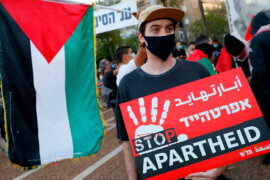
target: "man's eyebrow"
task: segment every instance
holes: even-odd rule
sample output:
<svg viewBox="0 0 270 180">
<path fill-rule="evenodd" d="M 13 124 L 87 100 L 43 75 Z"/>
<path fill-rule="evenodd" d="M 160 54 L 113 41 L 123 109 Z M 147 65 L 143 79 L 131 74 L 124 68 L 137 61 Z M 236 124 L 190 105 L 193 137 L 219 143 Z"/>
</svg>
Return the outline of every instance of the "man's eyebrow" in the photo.
<svg viewBox="0 0 270 180">
<path fill-rule="evenodd" d="M 154 24 L 150 26 L 150 28 L 155 27 L 160 27 L 160 25 L 156 24 Z"/>
<path fill-rule="evenodd" d="M 173 26 L 173 23 L 169 24 L 165 26 Z"/>
<path fill-rule="evenodd" d="M 154 24 L 150 26 L 150 28 L 155 27 L 160 27 L 162 26 L 158 24 Z M 173 26 L 173 23 L 169 23 L 171 24 L 167 24 L 166 27 L 171 26 Z"/>
</svg>

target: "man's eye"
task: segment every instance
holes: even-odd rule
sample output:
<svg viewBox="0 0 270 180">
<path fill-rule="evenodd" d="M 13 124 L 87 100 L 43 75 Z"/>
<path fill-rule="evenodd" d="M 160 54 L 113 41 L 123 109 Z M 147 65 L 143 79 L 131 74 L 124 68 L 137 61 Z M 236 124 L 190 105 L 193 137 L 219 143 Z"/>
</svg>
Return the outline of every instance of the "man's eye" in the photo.
<svg viewBox="0 0 270 180">
<path fill-rule="evenodd" d="M 167 30 L 169 32 L 170 32 L 174 29 L 172 27 L 168 27 Z"/>
<path fill-rule="evenodd" d="M 153 28 L 153 32 L 158 32 L 160 30 L 157 28 Z"/>
</svg>

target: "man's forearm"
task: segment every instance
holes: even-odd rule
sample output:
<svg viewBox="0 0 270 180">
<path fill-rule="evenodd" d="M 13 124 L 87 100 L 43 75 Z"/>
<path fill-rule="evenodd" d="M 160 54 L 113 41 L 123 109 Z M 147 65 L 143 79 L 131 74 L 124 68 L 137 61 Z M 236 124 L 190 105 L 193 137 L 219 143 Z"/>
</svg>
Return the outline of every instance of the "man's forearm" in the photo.
<svg viewBox="0 0 270 180">
<path fill-rule="evenodd" d="M 131 180 L 136 180 L 138 179 L 137 168 L 134 157 L 133 156 L 131 147 L 129 141 L 123 141 L 123 145 L 124 157 L 126 168 L 128 176 L 128 179 Z"/>
<path fill-rule="evenodd" d="M 134 59 L 134 60 L 136 67 L 139 67 L 143 65 L 146 58 L 147 57 L 145 47 L 144 47 L 141 45 L 139 45 L 139 49 L 137 54 Z"/>
</svg>

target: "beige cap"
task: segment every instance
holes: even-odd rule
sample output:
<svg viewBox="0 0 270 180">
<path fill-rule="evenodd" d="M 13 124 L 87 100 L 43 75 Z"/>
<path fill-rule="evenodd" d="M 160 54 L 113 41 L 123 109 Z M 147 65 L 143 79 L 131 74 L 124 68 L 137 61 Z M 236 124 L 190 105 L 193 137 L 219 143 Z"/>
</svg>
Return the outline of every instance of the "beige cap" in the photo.
<svg viewBox="0 0 270 180">
<path fill-rule="evenodd" d="M 138 29 L 140 29 L 140 26 L 145 22 L 146 22 L 159 19 L 167 19 L 167 18 L 177 21 L 175 22 L 180 22 L 184 16 L 184 12 L 181 10 L 177 8 L 165 7 L 161 5 L 153 5 L 155 6 L 151 6 L 142 11 L 139 17 L 138 24 Z"/>
</svg>

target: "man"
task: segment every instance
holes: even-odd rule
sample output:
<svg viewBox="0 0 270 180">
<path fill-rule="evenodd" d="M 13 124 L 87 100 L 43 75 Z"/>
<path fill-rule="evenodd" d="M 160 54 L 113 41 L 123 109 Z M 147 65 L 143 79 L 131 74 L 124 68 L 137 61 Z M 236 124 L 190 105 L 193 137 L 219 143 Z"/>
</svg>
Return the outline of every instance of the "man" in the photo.
<svg viewBox="0 0 270 180">
<path fill-rule="evenodd" d="M 251 34 L 255 36 L 251 39 L 250 50 L 250 61 L 253 68 L 252 71 L 252 76 L 250 84 L 263 115 L 269 128 L 270 128 L 270 51 L 269 53 L 270 47 L 270 10 L 266 11 L 262 11 L 257 14 L 254 17 L 251 24 Z M 265 164 L 270 164 L 270 153 L 265 155 L 263 162 Z"/>
<path fill-rule="evenodd" d="M 189 57 L 189 55 L 193 54 L 193 50 L 195 49 L 195 42 L 191 41 L 193 42 L 190 42 L 187 49 L 186 50 L 187 57 Z"/>
<path fill-rule="evenodd" d="M 218 59 L 220 55 L 220 53 L 223 47 L 219 42 L 217 38 L 216 37 L 212 37 L 214 38 L 211 40 L 213 40 L 214 54 L 214 65 L 216 66 Z"/>
<path fill-rule="evenodd" d="M 210 75 L 215 75 L 216 73 L 214 69 L 213 63 L 209 60 L 213 57 L 214 48 L 210 43 L 210 41 L 209 37 L 202 35 L 200 35 L 195 41 L 195 49 L 191 55 L 189 56 L 187 60 L 191 61 L 195 61 L 200 63 L 209 71 Z"/>
<path fill-rule="evenodd" d="M 115 74 L 117 77 L 117 81 L 116 79 L 117 86 L 119 86 L 121 79 L 127 74 L 143 64 L 146 57 L 145 48 L 141 45 L 139 45 L 139 50 L 137 55 L 135 57 L 135 55 L 132 50 L 129 46 L 121 46 L 116 50 L 115 55 L 119 63 L 118 69 L 115 70 Z"/>
<path fill-rule="evenodd" d="M 111 67 L 111 62 L 105 59 L 104 59 L 100 61 L 98 71 L 99 82 L 100 92 L 100 102 L 103 107 L 109 107 L 110 105 L 110 93 L 111 95 L 113 91 L 114 90 L 109 87 L 105 86 L 109 84 L 108 81 L 108 72 L 110 75 Z M 104 85 L 105 79 L 106 76 L 106 82 Z"/>
<path fill-rule="evenodd" d="M 235 37 L 229 34 L 225 36 L 224 41 L 224 45 L 228 53 L 236 59 L 236 60 L 233 64 L 237 63 L 238 67 L 241 67 L 248 81 L 250 81 L 251 77 L 251 68 L 249 58 L 249 43 L 246 41 L 241 41 Z"/>
<path fill-rule="evenodd" d="M 208 71 L 200 64 L 196 62 L 191 62 L 180 60 L 176 60 L 172 55 L 172 51 L 175 45 L 174 38 L 176 25 L 178 21 L 179 23 L 185 14 L 182 10 L 174 8 L 169 8 L 159 5 L 155 5 L 144 10 L 140 15 L 138 23 L 138 28 L 139 30 L 138 35 L 140 43 L 145 44 L 146 47 L 147 61 L 144 65 L 128 74 L 123 78 L 119 86 L 117 98 L 117 135 L 120 140 L 123 141 L 124 150 L 124 158 L 129 179 L 134 180 L 138 179 L 138 176 L 135 162 L 129 142 L 128 137 L 119 106 L 119 104 L 164 90 L 190 82 L 196 80 L 209 76 Z M 215 178 L 223 172 L 225 168 L 221 167 L 205 172 L 192 174 L 188 176 L 189 179 L 198 178 Z"/>
<path fill-rule="evenodd" d="M 175 49 L 173 51 L 173 57 L 180 59 L 186 59 L 186 53 L 184 48 L 180 42 L 177 42 L 176 45 Z"/>
<path fill-rule="evenodd" d="M 106 60 L 107 59 L 102 59 L 99 64 L 98 73 L 98 77 L 100 81 L 103 81 L 103 76 L 104 78 L 105 73 L 109 72 L 111 70 L 110 65 L 111 65 L 110 61 Z"/>
</svg>

